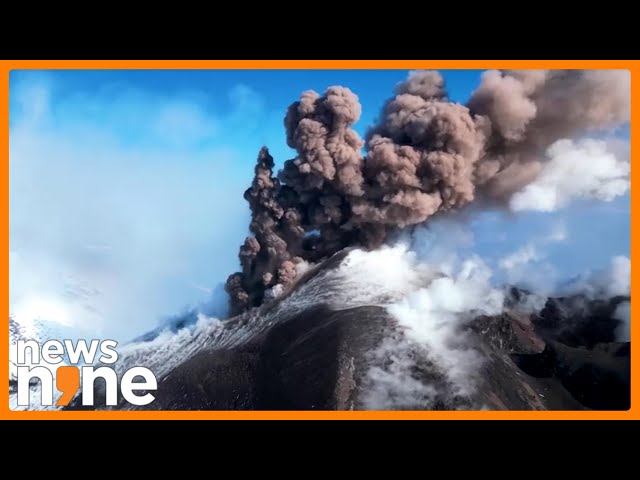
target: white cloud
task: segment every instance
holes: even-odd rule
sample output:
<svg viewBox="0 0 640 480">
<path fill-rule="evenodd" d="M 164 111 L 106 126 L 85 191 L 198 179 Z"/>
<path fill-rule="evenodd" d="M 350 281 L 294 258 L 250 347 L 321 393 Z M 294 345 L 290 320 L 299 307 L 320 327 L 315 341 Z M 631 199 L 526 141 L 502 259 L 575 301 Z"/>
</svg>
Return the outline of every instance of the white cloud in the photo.
<svg viewBox="0 0 640 480">
<path fill-rule="evenodd" d="M 12 81 L 13 103 L 10 138 L 10 242 L 14 257 L 10 273 L 10 306 L 28 315 L 54 315 L 59 321 L 125 340 L 155 326 L 160 318 L 206 299 L 207 290 L 194 288 L 194 284 L 213 288 L 237 267 L 236 249 L 246 234 L 248 207 L 241 200 L 251 170 L 238 170 L 239 153 L 224 146 L 225 120 L 237 110 L 213 115 L 206 95 L 180 94 L 170 97 L 124 88 L 103 88 L 90 93 L 77 91 L 67 96 L 59 94 L 56 83 L 38 75 L 37 80 Z M 98 292 L 89 299 L 78 293 L 87 289 Z"/>
<path fill-rule="evenodd" d="M 616 336 L 616 340 L 622 342 L 627 342 L 631 340 L 630 319 L 631 321 L 630 302 L 626 301 L 619 304 L 612 316 L 622 322 L 615 332 Z"/>
<path fill-rule="evenodd" d="M 610 267 L 606 274 L 604 282 L 607 286 L 607 292 L 611 295 L 628 295 L 630 291 L 631 264 L 630 259 L 624 256 L 616 256 L 612 258 Z"/>
<path fill-rule="evenodd" d="M 613 256 L 608 266 L 604 269 L 586 272 L 579 276 L 563 287 L 562 293 L 567 294 L 583 293 L 596 298 L 608 298 L 620 295 L 625 296 L 630 294 L 631 263 L 629 258 L 625 256 Z"/>
<path fill-rule="evenodd" d="M 549 293 L 556 279 L 558 273 L 553 265 L 545 261 L 547 257 L 546 248 L 551 244 L 567 241 L 568 233 L 565 223 L 557 222 L 546 235 L 535 238 L 513 252 L 499 259 L 498 264 L 499 268 L 506 272 L 506 278 L 509 283 L 535 289 L 537 293 Z"/>
<path fill-rule="evenodd" d="M 499 266 L 504 269 L 511 270 L 515 268 L 539 259 L 540 257 L 534 244 L 527 244 L 499 261 Z"/>
<path fill-rule="evenodd" d="M 505 270 L 511 270 L 541 260 L 546 256 L 542 248 L 547 245 L 554 243 L 563 242 L 568 239 L 568 232 L 565 224 L 561 222 L 556 222 L 552 227 L 548 234 L 542 237 L 534 238 L 528 243 L 518 249 L 510 254 L 500 259 L 498 263 L 500 267 Z"/>
<path fill-rule="evenodd" d="M 542 171 L 537 179 L 512 197 L 510 204 L 512 211 L 532 210 L 550 212 L 565 206 L 572 200 L 578 198 L 591 198 L 603 201 L 609 201 L 626 193 L 629 188 L 630 161 L 628 156 L 616 157 L 612 150 L 619 154 L 623 153 L 621 148 L 608 145 L 606 141 L 587 139 L 576 142 L 565 139 L 556 142 L 547 149 L 549 160 L 545 163 Z"/>
</svg>

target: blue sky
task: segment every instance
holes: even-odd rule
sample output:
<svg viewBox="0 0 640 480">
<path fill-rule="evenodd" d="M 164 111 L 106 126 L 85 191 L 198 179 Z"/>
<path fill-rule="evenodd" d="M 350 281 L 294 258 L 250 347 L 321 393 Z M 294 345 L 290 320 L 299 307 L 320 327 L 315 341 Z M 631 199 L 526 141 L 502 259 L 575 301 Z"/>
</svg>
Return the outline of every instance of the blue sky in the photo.
<svg viewBox="0 0 640 480">
<path fill-rule="evenodd" d="M 178 99 L 198 111 L 200 115 L 219 119 L 230 113 L 239 102 L 244 105 L 237 117 L 241 125 L 218 126 L 217 135 L 207 136 L 193 143 L 192 147 L 203 148 L 210 142 L 222 148 L 227 147 L 243 154 L 240 161 L 252 167 L 255 154 L 263 144 L 268 145 L 278 165 L 292 155 L 292 150 L 287 147 L 283 133 L 283 120 L 286 109 L 304 90 L 313 89 L 322 93 L 328 86 L 340 84 L 350 87 L 359 96 L 363 113 L 356 127 L 362 135 L 378 114 L 382 103 L 392 92 L 393 86 L 407 76 L 408 71 L 164 71 L 94 71 L 18 72 L 11 73 L 10 120 L 12 126 L 20 119 L 19 91 L 21 84 L 40 83 L 50 89 L 52 110 L 58 113 L 56 121 L 74 119 L 81 113 L 78 104 L 88 98 L 104 102 L 114 114 L 118 111 L 117 102 L 123 103 L 128 112 L 134 116 L 134 108 L 128 95 L 133 89 L 136 94 L 147 96 L 149 101 Z M 451 73 L 447 78 L 450 97 L 456 101 L 464 102 L 479 82 L 481 71 L 467 70 Z M 116 126 L 123 142 L 143 142 L 148 139 L 141 125 L 139 130 L 129 131 L 127 119 L 119 118 L 121 124 Z M 97 120 L 98 111 L 94 111 L 93 121 Z"/>
<path fill-rule="evenodd" d="M 57 321 L 118 338 L 129 338 L 153 327 L 161 318 L 208 299 L 237 267 L 237 247 L 246 235 L 249 213 L 241 194 L 251 181 L 256 154 L 262 145 L 267 145 L 279 166 L 294 155 L 285 142 L 283 119 L 287 106 L 308 88 L 321 92 L 331 85 L 346 85 L 359 96 L 364 114 L 355 127 L 362 136 L 395 86 L 407 76 L 407 71 L 97 71 L 12 71 L 10 78 L 10 215 L 11 309 L 15 315 L 53 317 Z M 606 268 L 613 256 L 630 254 L 629 194 L 608 202 L 578 201 L 551 213 L 526 212 L 515 215 L 495 211 L 478 214 L 468 227 L 475 240 L 466 247 L 484 258 L 493 267 L 497 281 L 518 280 L 515 270 L 501 272 L 500 261 L 530 244 L 528 264 L 543 273 L 538 283 L 549 284 L 591 269 Z M 451 100 L 465 102 L 479 81 L 482 71 L 443 71 Z"/>
</svg>

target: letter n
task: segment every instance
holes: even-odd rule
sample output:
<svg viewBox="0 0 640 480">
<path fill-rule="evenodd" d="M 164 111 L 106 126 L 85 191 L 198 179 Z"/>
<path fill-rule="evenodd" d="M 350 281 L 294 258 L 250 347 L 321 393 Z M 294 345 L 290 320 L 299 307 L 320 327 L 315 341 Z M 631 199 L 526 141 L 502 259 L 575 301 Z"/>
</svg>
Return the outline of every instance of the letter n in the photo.
<svg viewBox="0 0 640 480">
<path fill-rule="evenodd" d="M 53 406 L 53 374 L 48 368 L 41 366 L 32 367 L 24 366 L 17 366 L 17 372 L 18 388 L 17 405 L 29 407 L 31 392 L 30 381 L 33 377 L 40 379 L 41 399 L 41 405 L 46 406 Z"/>
</svg>

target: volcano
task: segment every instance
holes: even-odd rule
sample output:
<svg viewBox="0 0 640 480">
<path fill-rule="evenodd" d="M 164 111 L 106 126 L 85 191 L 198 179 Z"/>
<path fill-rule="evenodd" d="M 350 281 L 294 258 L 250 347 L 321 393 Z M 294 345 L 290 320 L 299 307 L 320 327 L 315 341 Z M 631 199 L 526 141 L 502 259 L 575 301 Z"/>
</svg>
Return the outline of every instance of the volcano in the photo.
<svg viewBox="0 0 640 480">
<path fill-rule="evenodd" d="M 601 134 L 629 124 L 630 75 L 623 70 L 487 70 L 465 105 L 452 101 L 440 72 L 415 71 L 396 86 L 363 138 L 354 128 L 363 111 L 358 96 L 346 86 L 332 85 L 323 94 L 307 89 L 288 108 L 284 117 L 286 144 L 296 152 L 280 169 L 266 147 L 260 149 L 250 187 L 243 193 L 251 214 L 248 235 L 238 250 L 239 270 L 226 279 L 230 318 L 222 320 L 194 312 L 121 347 L 115 369 L 119 375 L 135 366 L 147 367 L 156 375 L 159 385 L 147 410 L 624 410 L 630 407 L 630 342 L 626 342 L 629 322 L 629 272 L 621 270 L 618 281 L 603 280 L 596 289 L 547 298 L 513 287 L 495 287 L 490 267 L 476 253 L 463 260 L 459 251 L 438 255 L 439 247 L 455 247 L 455 232 L 427 246 L 420 245 L 420 230 L 444 220 L 488 210 L 553 212 L 576 198 L 609 201 L 628 192 L 630 163 L 613 155 Z M 120 398 L 116 405 L 94 405 L 99 409 L 139 409 Z M 104 401 L 103 384 L 95 383 L 94 399 Z M 85 409 L 78 395 L 67 409 Z M 537 257 L 532 243 L 527 256 Z"/>
<path fill-rule="evenodd" d="M 466 409 L 541 410 L 629 409 L 630 398 L 630 343 L 612 341 L 612 334 L 619 325 L 612 312 L 629 297 L 589 301 L 583 298 L 549 298 L 541 310 L 528 313 L 521 309 L 532 294 L 513 287 L 496 295 L 497 304 L 490 306 L 484 299 L 469 310 L 436 304 L 434 291 L 451 284 L 450 294 L 461 288 L 462 278 L 452 279 L 423 265 L 402 248 L 387 248 L 374 252 L 347 248 L 300 275 L 288 291 L 256 308 L 224 321 L 201 317 L 194 325 L 125 346 L 115 367 L 120 373 L 135 365 L 150 367 L 159 380 L 154 402 L 143 408 L 163 410 L 342 410 L 373 409 L 440 410 Z M 412 297 L 416 324 L 409 322 L 401 307 Z M 121 399 L 116 407 L 101 405 L 92 408 L 136 409 Z M 419 305 L 418 297 L 432 294 L 430 306 Z M 66 408 L 83 410 L 79 396 Z M 427 341 L 417 332 L 426 325 L 430 337 Z M 94 398 L 105 399 L 97 383 Z M 489 298 L 497 291 L 482 292 Z"/>
</svg>

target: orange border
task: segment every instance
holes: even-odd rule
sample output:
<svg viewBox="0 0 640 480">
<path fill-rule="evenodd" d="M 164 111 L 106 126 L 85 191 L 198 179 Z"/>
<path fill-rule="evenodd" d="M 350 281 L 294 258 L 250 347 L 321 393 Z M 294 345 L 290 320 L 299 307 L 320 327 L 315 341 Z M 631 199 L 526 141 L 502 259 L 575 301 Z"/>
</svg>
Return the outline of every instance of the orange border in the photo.
<svg viewBox="0 0 640 480">
<path fill-rule="evenodd" d="M 1 200 L 0 208 L 3 217 L 2 250 L 9 252 L 8 238 L 9 186 L 8 166 L 9 72 L 14 69 L 353 69 L 397 69 L 401 70 L 420 69 L 535 69 L 539 68 L 554 69 L 629 69 L 632 74 L 632 105 L 631 139 L 638 138 L 640 127 L 640 103 L 635 101 L 639 94 L 640 60 L 434 60 L 212 60 L 13 60 L 0 62 L 0 123 L 0 149 L 4 167 L 2 171 L 4 193 Z M 86 411 L 14 412 L 9 409 L 8 394 L 0 406 L 0 419 L 600 419 L 625 419 L 640 418 L 640 369 L 632 368 L 632 408 L 627 412 L 587 411 L 458 411 L 453 412 L 417 411 L 304 411 L 300 412 L 288 411 L 279 412 L 267 411 L 145 411 Z M 9 268 L 8 255 L 4 254 L 0 260 L 2 268 L 5 273 L 2 277 L 2 304 L 6 312 L 3 321 L 7 327 L 1 329 L 8 337 L 9 289 Z M 0 341 L 0 358 L 8 358 L 8 341 Z M 631 213 L 632 251 L 638 237 Z M 640 329 L 632 328 L 633 345 L 637 346 L 640 339 Z M 0 384 L 8 385 L 8 369 L 3 368 L 0 377 Z M 632 182 L 635 183 L 640 170 L 632 168 Z M 632 194 L 632 212 L 639 197 Z M 633 297 L 638 296 L 634 291 L 640 289 L 640 282 L 634 287 L 632 282 Z M 638 348 L 632 346 L 634 359 L 640 355 Z M 632 157 L 638 156 L 632 142 Z"/>
</svg>

